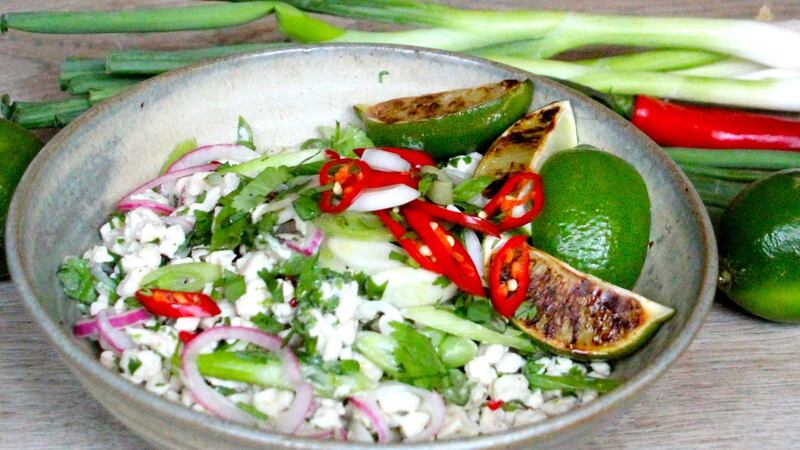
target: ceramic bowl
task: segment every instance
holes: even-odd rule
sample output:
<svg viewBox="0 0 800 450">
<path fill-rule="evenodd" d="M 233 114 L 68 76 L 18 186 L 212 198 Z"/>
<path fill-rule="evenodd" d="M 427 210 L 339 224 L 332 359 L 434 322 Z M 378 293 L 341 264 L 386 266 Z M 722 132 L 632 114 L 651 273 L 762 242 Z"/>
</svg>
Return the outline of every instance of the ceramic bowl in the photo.
<svg viewBox="0 0 800 450">
<path fill-rule="evenodd" d="M 118 419 L 151 443 L 163 448 L 299 449 L 370 448 L 374 445 L 301 439 L 227 422 L 189 409 L 148 392 L 104 368 L 96 358 L 96 350 L 89 341 L 73 338 L 70 328 L 78 313 L 61 291 L 55 272 L 65 256 L 78 254 L 99 240 L 97 229 L 126 190 L 156 175 L 168 152 L 180 141 L 193 136 L 201 143 L 233 142 L 238 115 L 244 116 L 253 127 L 256 145 L 261 149 L 296 145 L 316 134 L 317 126 L 356 121 L 351 105 L 477 85 L 509 78 L 534 78 L 535 87 L 532 109 L 560 99 L 572 101 L 581 141 L 609 151 L 634 165 L 646 181 L 652 204 L 651 248 L 635 291 L 674 308 L 677 313 L 642 350 L 616 365 L 616 375 L 627 380 L 621 387 L 580 408 L 536 424 L 475 438 L 392 446 L 386 448 L 475 449 L 524 448 L 562 443 L 590 434 L 591 425 L 608 418 L 655 381 L 690 343 L 711 304 L 718 267 L 713 232 L 701 202 L 684 175 L 655 144 L 624 120 L 585 97 L 554 82 L 509 67 L 470 57 L 423 49 L 381 45 L 334 45 L 283 49 L 242 55 L 187 68 L 154 78 L 98 106 L 68 126 L 47 144 L 27 171 L 14 198 L 7 230 L 8 252 L 13 279 L 33 317 L 86 389 Z"/>
</svg>

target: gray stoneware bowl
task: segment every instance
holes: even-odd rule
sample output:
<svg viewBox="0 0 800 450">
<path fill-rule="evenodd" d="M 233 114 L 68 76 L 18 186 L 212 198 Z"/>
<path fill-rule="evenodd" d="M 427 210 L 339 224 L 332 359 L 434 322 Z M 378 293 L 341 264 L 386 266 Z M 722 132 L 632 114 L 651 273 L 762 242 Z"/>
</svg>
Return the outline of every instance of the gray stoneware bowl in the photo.
<svg viewBox="0 0 800 450">
<path fill-rule="evenodd" d="M 97 229 L 124 192 L 156 174 L 170 149 L 183 138 L 194 137 L 201 143 L 232 142 L 239 114 L 252 123 L 258 148 L 295 145 L 314 135 L 318 125 L 356 121 L 351 108 L 355 104 L 483 84 L 510 78 L 532 77 L 529 73 L 471 57 L 398 46 L 336 45 L 292 48 L 242 55 L 185 69 L 152 79 L 86 113 L 51 140 L 30 166 L 13 200 L 7 231 L 10 266 L 14 280 L 30 312 L 85 388 L 118 419 L 151 443 L 167 448 L 373 449 L 374 445 L 300 439 L 226 422 L 162 399 L 108 371 L 97 360 L 91 343 L 73 338 L 70 328 L 78 313 L 61 292 L 55 273 L 60 261 L 99 241 Z M 492 435 L 430 443 L 386 446 L 393 448 L 481 449 L 528 448 L 532 445 L 555 445 L 590 434 L 590 426 L 610 417 L 656 380 L 691 342 L 712 302 L 718 268 L 713 232 L 700 200 L 682 173 L 655 144 L 622 119 L 587 98 L 549 80 L 535 77 L 534 109 L 555 100 L 570 100 L 574 108 L 581 142 L 593 144 L 619 156 L 635 166 L 646 181 L 652 203 L 652 245 L 635 291 L 677 309 L 676 314 L 641 351 L 617 364 L 616 375 L 628 379 L 620 388 L 584 406 L 546 421 Z"/>
</svg>

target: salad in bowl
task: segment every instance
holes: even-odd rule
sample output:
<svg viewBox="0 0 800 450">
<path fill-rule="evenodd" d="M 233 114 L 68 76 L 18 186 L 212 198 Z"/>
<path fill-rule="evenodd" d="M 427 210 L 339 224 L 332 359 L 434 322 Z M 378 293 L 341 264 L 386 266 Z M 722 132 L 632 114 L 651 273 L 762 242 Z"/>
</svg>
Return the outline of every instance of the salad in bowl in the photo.
<svg viewBox="0 0 800 450">
<path fill-rule="evenodd" d="M 528 113 L 534 86 L 529 80 L 505 80 L 496 84 L 356 106 L 364 127 L 337 125 L 291 149 L 263 153 L 254 147 L 251 127 L 240 117 L 235 142 L 199 146 L 192 138 L 179 144 L 168 157 L 160 175 L 126 193 L 99 231 L 101 241 L 79 257 L 67 257 L 57 272 L 65 292 L 85 316 L 74 325 L 75 336 L 98 341 L 98 359 L 104 366 L 152 393 L 222 418 L 312 438 L 374 442 L 429 441 L 491 433 L 543 420 L 575 408 L 618 386 L 612 363 L 639 349 L 674 311 L 631 291 L 647 254 L 651 211 L 645 184 L 634 168 L 615 156 L 579 143 L 570 102 L 557 102 Z M 613 177 L 618 195 L 609 196 L 605 189 Z"/>
</svg>

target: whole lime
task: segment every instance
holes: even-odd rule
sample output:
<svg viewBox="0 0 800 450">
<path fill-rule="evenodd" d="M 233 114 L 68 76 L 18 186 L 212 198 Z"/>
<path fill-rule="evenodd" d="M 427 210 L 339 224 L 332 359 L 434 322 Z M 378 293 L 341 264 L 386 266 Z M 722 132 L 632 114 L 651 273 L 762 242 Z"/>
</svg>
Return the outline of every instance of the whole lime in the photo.
<svg viewBox="0 0 800 450">
<path fill-rule="evenodd" d="M 8 272 L 6 267 L 4 234 L 6 219 L 10 202 L 14 191 L 28 165 L 42 147 L 41 141 L 27 130 L 12 122 L 0 118 L 0 158 L 1 162 L 0 167 L 0 251 L 1 255 L 0 262 L 0 279 L 8 278 Z"/>
<path fill-rule="evenodd" d="M 718 233 L 720 264 L 719 287 L 729 298 L 754 315 L 773 321 L 800 323 L 800 169 L 791 169 L 779 172 L 754 183 L 736 196 L 722 215 Z"/>
<path fill-rule="evenodd" d="M 545 162 L 541 170 L 544 189 L 544 209 L 532 225 L 532 245 L 582 271 L 624 288 L 633 287 L 643 266 L 648 248 L 651 220 L 650 203 L 646 185 L 635 168 L 620 158 L 588 146 L 580 146 L 575 149 L 559 152 Z"/>
</svg>

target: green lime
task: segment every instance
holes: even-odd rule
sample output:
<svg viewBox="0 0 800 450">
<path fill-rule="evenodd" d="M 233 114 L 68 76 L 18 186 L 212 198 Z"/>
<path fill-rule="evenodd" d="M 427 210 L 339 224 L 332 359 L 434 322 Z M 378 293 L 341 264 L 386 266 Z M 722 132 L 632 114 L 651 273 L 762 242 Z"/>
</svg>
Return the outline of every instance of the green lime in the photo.
<svg viewBox="0 0 800 450">
<path fill-rule="evenodd" d="M 42 147 L 41 141 L 27 130 L 12 122 L 0 118 L 0 159 L 2 163 L 0 167 L 0 233 L 0 252 L 3 256 L 0 260 L 0 278 L 8 278 L 5 256 L 4 230 L 9 206 L 14 191 L 25 170 L 30 162 Z"/>
<path fill-rule="evenodd" d="M 800 323 L 800 169 L 790 169 L 775 174 L 754 183 L 737 195 L 722 215 L 719 226 L 718 241 L 720 260 L 720 275 L 719 286 L 732 300 L 751 313 L 767 320 Z"/>
<path fill-rule="evenodd" d="M 557 153 L 545 162 L 541 170 L 545 196 L 543 212 L 532 224 L 532 245 L 560 259 L 575 268 L 621 287 L 630 288 L 635 284 L 645 260 L 649 241 L 651 215 L 649 198 L 645 183 L 635 168 L 618 157 L 587 146 L 581 146 L 574 149 Z"/>
<path fill-rule="evenodd" d="M 490 145 L 493 140 L 527 112 L 533 93 L 533 83 L 529 80 L 505 80 L 499 83 L 472 88 L 449 91 L 414 97 L 397 98 L 372 105 L 360 105 L 355 108 L 364 123 L 367 134 L 375 145 L 423 150 L 440 160 L 484 149 Z"/>
</svg>

